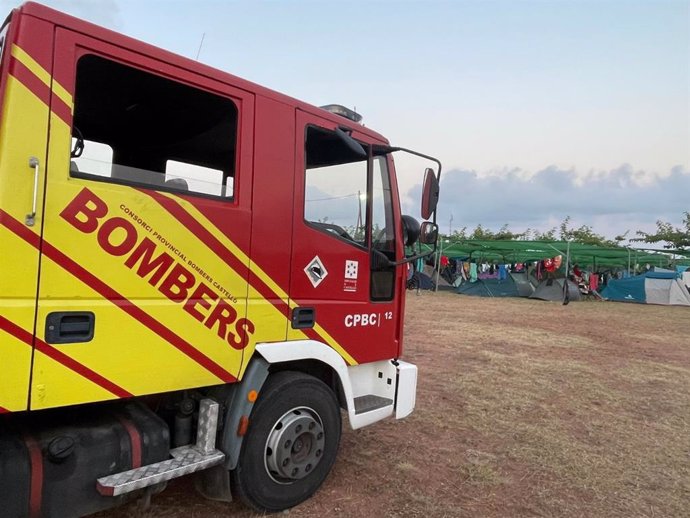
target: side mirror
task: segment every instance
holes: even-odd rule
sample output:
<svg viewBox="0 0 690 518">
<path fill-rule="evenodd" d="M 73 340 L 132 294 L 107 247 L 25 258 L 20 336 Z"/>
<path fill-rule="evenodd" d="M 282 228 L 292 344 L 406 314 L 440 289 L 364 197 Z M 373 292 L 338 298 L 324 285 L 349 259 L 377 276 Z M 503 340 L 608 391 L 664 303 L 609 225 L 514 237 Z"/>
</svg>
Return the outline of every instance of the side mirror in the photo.
<svg viewBox="0 0 690 518">
<path fill-rule="evenodd" d="M 418 221 L 414 218 L 407 215 L 402 215 L 403 231 L 403 240 L 405 246 L 412 246 L 419 239 L 420 233 L 420 225 Z"/>
<path fill-rule="evenodd" d="M 427 245 L 432 245 L 437 242 L 438 234 L 438 225 L 434 223 L 426 221 L 428 222 L 422 222 L 419 236 L 420 242 Z"/>
<path fill-rule="evenodd" d="M 362 145 L 349 135 L 349 134 L 339 127 L 335 127 L 335 133 L 338 137 L 348 148 L 351 151 L 357 156 L 362 158 L 366 158 L 368 156 L 367 152 Z"/>
<path fill-rule="evenodd" d="M 423 186 L 421 214 L 423 220 L 429 219 L 436 209 L 440 193 L 440 189 L 437 177 L 432 168 L 426 168 Z"/>
</svg>

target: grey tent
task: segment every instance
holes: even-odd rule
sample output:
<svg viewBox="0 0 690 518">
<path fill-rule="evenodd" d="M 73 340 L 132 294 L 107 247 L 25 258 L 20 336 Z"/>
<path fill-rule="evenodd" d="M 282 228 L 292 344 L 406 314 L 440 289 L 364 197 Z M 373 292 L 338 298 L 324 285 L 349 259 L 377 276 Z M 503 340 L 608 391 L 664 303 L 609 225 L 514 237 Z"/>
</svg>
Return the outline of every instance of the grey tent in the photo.
<svg viewBox="0 0 690 518">
<path fill-rule="evenodd" d="M 546 279 L 541 282 L 529 297 L 531 298 L 549 301 L 564 301 L 564 285 L 565 279 Z M 580 301 L 582 297 L 578 287 L 574 282 L 568 280 L 568 297 L 570 301 Z"/>
<path fill-rule="evenodd" d="M 429 277 L 436 284 L 437 283 L 439 289 L 454 289 L 452 285 L 443 277 L 439 273 L 434 267 L 429 265 L 424 265 L 423 273 Z"/>
<path fill-rule="evenodd" d="M 514 281 L 518 294 L 518 296 L 525 297 L 529 297 L 535 290 L 535 285 L 532 284 L 532 279 L 527 275 L 529 274 L 522 272 L 524 273 L 510 273 L 509 277 Z"/>
</svg>

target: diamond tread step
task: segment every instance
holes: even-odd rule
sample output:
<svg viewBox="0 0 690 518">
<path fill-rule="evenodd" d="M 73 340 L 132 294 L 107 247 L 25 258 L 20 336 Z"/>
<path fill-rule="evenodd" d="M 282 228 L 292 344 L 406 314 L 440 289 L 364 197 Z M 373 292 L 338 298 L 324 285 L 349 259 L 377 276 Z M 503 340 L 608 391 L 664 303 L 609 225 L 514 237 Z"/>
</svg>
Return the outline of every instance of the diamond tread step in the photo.
<svg viewBox="0 0 690 518">
<path fill-rule="evenodd" d="M 379 396 L 373 395 L 365 395 L 354 398 L 355 408 L 355 414 L 357 415 L 393 405 L 393 400 Z"/>
<path fill-rule="evenodd" d="M 215 450 L 208 454 L 198 451 L 195 446 L 184 446 L 171 450 L 172 459 L 97 479 L 97 488 L 100 493 L 107 496 L 115 496 L 147 487 L 220 464 L 224 461 L 225 456 L 222 452 Z"/>
<path fill-rule="evenodd" d="M 211 399 L 202 399 L 199 405 L 199 415 L 196 444 L 178 447 L 170 451 L 172 458 L 167 460 L 99 478 L 96 485 L 100 494 L 106 496 L 116 496 L 147 487 L 220 464 L 225 460 L 225 454 L 215 448 L 215 444 L 219 409 L 219 404 Z"/>
</svg>

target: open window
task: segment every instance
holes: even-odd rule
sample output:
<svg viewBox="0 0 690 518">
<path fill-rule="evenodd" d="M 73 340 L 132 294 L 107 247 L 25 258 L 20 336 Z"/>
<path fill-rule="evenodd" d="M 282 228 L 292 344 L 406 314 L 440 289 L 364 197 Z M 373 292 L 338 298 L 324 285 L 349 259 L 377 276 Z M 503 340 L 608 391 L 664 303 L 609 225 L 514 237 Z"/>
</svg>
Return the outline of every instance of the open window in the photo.
<svg viewBox="0 0 690 518">
<path fill-rule="evenodd" d="M 232 198 L 234 194 L 238 113 L 235 103 L 230 99 L 94 55 L 85 55 L 77 62 L 77 70 L 73 133 L 73 152 L 70 176 L 210 197 Z M 83 152 L 78 152 L 79 140 L 83 146 Z"/>
<path fill-rule="evenodd" d="M 306 129 L 305 153 L 306 157 L 304 218 L 309 225 L 327 234 L 368 251 L 371 255 L 370 298 L 374 301 L 389 301 L 394 297 L 396 273 L 396 245 L 393 197 L 386 154 L 374 154 L 372 147 L 359 143 L 365 152 L 364 154 L 336 132 L 311 126 Z"/>
<path fill-rule="evenodd" d="M 357 154 L 340 139 L 335 132 L 315 127 L 308 127 L 306 133 L 305 220 L 312 226 L 356 245 L 365 247 L 367 243 L 367 157 Z"/>
</svg>

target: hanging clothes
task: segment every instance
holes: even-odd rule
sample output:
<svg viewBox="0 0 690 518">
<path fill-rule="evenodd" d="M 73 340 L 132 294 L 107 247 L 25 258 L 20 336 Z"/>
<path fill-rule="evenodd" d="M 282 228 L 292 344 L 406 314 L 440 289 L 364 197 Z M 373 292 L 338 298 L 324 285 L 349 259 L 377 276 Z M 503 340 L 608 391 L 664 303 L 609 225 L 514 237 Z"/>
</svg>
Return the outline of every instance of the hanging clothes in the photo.
<svg viewBox="0 0 690 518">
<path fill-rule="evenodd" d="M 500 264 L 498 267 L 498 279 L 501 280 L 506 280 L 507 278 L 507 269 L 505 264 Z"/>
<path fill-rule="evenodd" d="M 478 278 L 478 273 L 477 264 L 475 263 L 470 263 L 470 268 L 469 266 L 470 271 L 469 276 L 470 274 L 470 282 L 476 282 Z"/>
<path fill-rule="evenodd" d="M 595 291 L 597 291 L 599 286 L 599 275 L 595 273 L 591 273 L 589 277 L 589 284 L 590 290 Z"/>
</svg>

